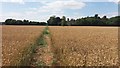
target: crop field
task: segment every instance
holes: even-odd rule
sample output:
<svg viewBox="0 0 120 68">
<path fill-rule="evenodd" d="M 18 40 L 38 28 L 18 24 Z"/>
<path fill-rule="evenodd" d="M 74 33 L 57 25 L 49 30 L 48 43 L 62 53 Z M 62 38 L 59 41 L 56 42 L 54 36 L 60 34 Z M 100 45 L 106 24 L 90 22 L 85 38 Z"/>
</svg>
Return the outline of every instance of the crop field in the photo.
<svg viewBox="0 0 120 68">
<path fill-rule="evenodd" d="M 2 26 L 2 66 L 22 66 L 31 64 L 33 66 L 37 65 L 41 65 L 41 67 L 43 63 L 40 62 L 44 62 L 46 66 L 70 66 L 114 66 L 118 65 L 118 27 L 104 27 L 86 26 L 47 26 L 49 27 L 45 29 L 45 26 Z M 44 45 L 35 47 L 36 41 L 37 40 L 38 45 Z M 34 54 L 32 54 L 32 50 L 35 49 Z M 41 36 L 42 34 L 42 38 L 40 38 L 40 34 Z M 31 61 L 31 56 L 33 56 Z M 36 39 L 38 39 L 39 37 L 39 40 Z M 45 36 L 45 40 L 44 38 Z"/>
<path fill-rule="evenodd" d="M 52 36 L 51 37 L 54 55 L 55 60 L 54 58 L 55 65 L 66 66 L 109 66 L 118 65 L 118 33 L 118 28 L 116 27 L 98 27 L 78 26 L 77 27 L 71 26 L 66 26 L 62 27 L 56 26 L 50 26 L 49 28 Z"/>
<path fill-rule="evenodd" d="M 2 60 L 2 65 L 5 66 L 10 66 L 21 65 L 25 63 L 26 62 L 22 62 L 23 59 L 25 61 L 26 58 L 29 58 L 30 54 L 31 54 L 30 51 L 32 48 L 34 44 L 34 43 L 41 33 L 44 27 L 40 26 L 39 27 L 35 26 L 36 27 L 32 26 L 2 26 L 2 55 L 3 53 Z M 26 59 L 27 64 L 29 61 L 27 60 Z"/>
</svg>

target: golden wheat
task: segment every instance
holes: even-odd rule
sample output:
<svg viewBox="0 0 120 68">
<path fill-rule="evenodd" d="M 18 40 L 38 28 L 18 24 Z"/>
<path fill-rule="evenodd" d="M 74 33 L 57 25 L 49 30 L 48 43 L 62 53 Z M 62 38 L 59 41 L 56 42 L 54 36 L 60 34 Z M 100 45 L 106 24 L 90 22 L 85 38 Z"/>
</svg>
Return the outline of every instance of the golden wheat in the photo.
<svg viewBox="0 0 120 68">
<path fill-rule="evenodd" d="M 12 66 L 19 65 L 21 61 L 25 55 L 28 55 L 25 50 L 29 48 L 30 48 L 30 46 L 34 44 L 36 40 L 40 35 L 41 31 L 42 33 L 43 27 L 31 26 L 2 26 L 2 51 L 3 55 L 2 60 L 3 61 L 2 64 L 4 66 Z"/>
<path fill-rule="evenodd" d="M 116 27 L 89 27 L 85 26 L 75 27 L 68 26 L 60 27 L 54 26 L 56 27 L 50 27 L 50 31 L 52 36 L 52 40 L 53 48 L 55 55 L 56 59 L 56 63 L 57 65 L 66 66 L 108 66 L 117 65 L 118 63 L 118 49 L 117 51 L 118 43 L 118 28 Z"/>
</svg>

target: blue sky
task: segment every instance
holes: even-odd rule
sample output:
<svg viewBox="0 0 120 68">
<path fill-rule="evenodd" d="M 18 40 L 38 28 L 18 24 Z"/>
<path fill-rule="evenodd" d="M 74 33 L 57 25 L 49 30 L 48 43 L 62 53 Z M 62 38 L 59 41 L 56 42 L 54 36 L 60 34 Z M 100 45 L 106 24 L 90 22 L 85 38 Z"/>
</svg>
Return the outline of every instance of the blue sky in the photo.
<svg viewBox="0 0 120 68">
<path fill-rule="evenodd" d="M 27 1 L 20 0 L 17 2 L 14 1 L 16 0 L 13 0 L 10 2 L 6 0 L 7 1 L 0 2 L 0 5 L 2 5 L 2 11 L 0 11 L 1 12 L 0 16 L 0 18 L 1 16 L 0 21 L 5 21 L 5 19 L 11 18 L 15 19 L 19 19 L 21 20 L 26 19 L 34 21 L 44 21 L 46 22 L 49 18 L 49 17 L 54 15 L 62 17 L 63 16 L 65 16 L 69 18 L 79 18 L 87 16 L 94 16 L 95 14 L 99 14 L 100 18 L 101 17 L 105 15 L 108 17 L 117 16 L 118 14 L 118 4 L 115 0 L 115 2 L 109 1 L 101 2 L 103 1 L 99 2 L 89 1 L 84 2 L 79 0 L 51 0 L 37 1 L 33 0 L 29 2 Z"/>
</svg>

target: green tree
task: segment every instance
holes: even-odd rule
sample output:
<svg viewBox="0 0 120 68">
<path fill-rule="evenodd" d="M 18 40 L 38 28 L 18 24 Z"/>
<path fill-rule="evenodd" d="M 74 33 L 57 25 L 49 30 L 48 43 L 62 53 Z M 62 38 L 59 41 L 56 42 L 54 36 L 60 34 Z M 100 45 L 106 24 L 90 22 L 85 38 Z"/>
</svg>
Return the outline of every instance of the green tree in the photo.
<svg viewBox="0 0 120 68">
<path fill-rule="evenodd" d="M 61 21 L 60 17 L 56 17 L 55 20 L 56 18 L 56 23 L 57 25 L 61 25 Z"/>
<path fill-rule="evenodd" d="M 110 20 L 106 17 L 108 16 L 103 16 L 101 19 L 102 23 L 101 21 L 102 25 L 107 25 L 107 21 Z"/>
<path fill-rule="evenodd" d="M 61 26 L 63 26 L 67 25 L 66 17 L 64 16 L 63 15 L 61 22 Z"/>
<path fill-rule="evenodd" d="M 107 24 L 112 25 L 120 25 L 120 16 L 116 16 L 111 18 L 107 21 Z"/>
<path fill-rule="evenodd" d="M 99 17 L 98 14 L 94 14 L 96 15 L 93 17 L 98 18 Z"/>
<path fill-rule="evenodd" d="M 23 24 L 23 21 L 21 20 L 17 20 L 16 23 L 17 25 L 21 24 L 19 25 Z"/>
<path fill-rule="evenodd" d="M 56 25 L 56 17 L 55 16 L 51 16 L 49 20 L 47 21 L 48 23 L 48 25 Z"/>
<path fill-rule="evenodd" d="M 16 24 L 16 20 L 14 19 L 7 19 L 6 21 L 5 19 L 5 24 L 8 25 Z"/>
<path fill-rule="evenodd" d="M 29 20 L 23 20 L 23 24 L 28 25 L 29 24 Z"/>
<path fill-rule="evenodd" d="M 70 26 L 71 24 L 70 25 L 70 20 L 71 19 L 67 18 L 67 25 Z"/>
</svg>

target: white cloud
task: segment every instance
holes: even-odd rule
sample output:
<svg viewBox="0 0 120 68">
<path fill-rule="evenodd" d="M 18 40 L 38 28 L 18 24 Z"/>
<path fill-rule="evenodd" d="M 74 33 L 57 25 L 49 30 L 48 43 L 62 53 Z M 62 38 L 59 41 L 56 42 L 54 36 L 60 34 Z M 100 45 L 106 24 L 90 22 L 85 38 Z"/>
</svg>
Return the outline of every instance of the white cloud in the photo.
<svg viewBox="0 0 120 68">
<path fill-rule="evenodd" d="M 0 2 L 10 2 L 23 4 L 26 2 L 23 0 L 1 0 Z"/>
<path fill-rule="evenodd" d="M 109 0 L 107 1 L 114 2 L 119 2 L 120 0 Z"/>
<path fill-rule="evenodd" d="M 82 9 L 86 4 L 82 2 L 74 0 L 68 1 L 63 0 L 65 1 L 62 0 L 58 0 L 60 1 L 48 2 L 44 2 L 43 4 L 45 5 L 38 8 L 30 8 L 29 7 L 30 11 L 26 11 L 25 14 L 28 15 L 40 15 L 43 22 L 44 21 L 45 21 L 50 17 L 48 16 L 52 16 L 53 15 L 62 17 L 64 14 L 65 16 L 64 11 L 66 9 L 72 9 L 73 10 L 78 9 Z M 45 19 L 46 17 L 46 20 Z"/>
<path fill-rule="evenodd" d="M 10 16 L 21 16 L 22 14 L 21 13 L 13 12 L 8 14 Z"/>
<path fill-rule="evenodd" d="M 61 1 L 71 1 L 69 0 L 0 0 L 0 2 L 40 2 L 44 3 L 48 2 Z M 120 0 L 77 0 L 75 1 L 88 2 L 119 2 Z"/>
<path fill-rule="evenodd" d="M 42 8 L 44 8 L 57 9 L 80 9 L 85 6 L 85 3 L 81 2 L 78 2 L 74 0 L 70 0 L 72 1 L 55 1 L 50 3 L 46 3 L 48 4 Z"/>
<path fill-rule="evenodd" d="M 36 9 L 39 13 L 61 13 L 62 12 L 63 14 L 63 10 L 68 9 L 80 9 L 84 7 L 85 5 L 85 3 L 74 0 L 68 1 L 63 0 L 65 1 L 62 0 L 58 0 L 60 1 L 49 2 L 43 1 L 41 2 L 45 5 L 41 7 Z"/>
<path fill-rule="evenodd" d="M 78 18 L 79 16 L 80 15 L 76 13 L 70 16 L 65 15 L 64 10 L 67 9 L 75 10 L 76 9 L 81 9 L 87 5 L 83 2 L 95 2 L 95 0 L 1 0 L 4 2 L 12 2 L 16 3 L 23 4 L 26 2 L 39 2 L 43 4 L 43 6 L 41 6 L 38 8 L 28 8 L 28 10 L 23 12 L 13 12 L 11 13 L 7 12 L 9 13 L 4 13 L 3 11 L 2 15 L 3 13 L 2 20 L 4 20 L 8 18 L 22 19 L 26 19 L 40 21 L 45 21 L 50 17 L 48 16 L 57 15 L 55 16 L 60 16 L 60 17 L 64 15 L 65 16 L 72 18 Z M 101 16 L 106 15 L 109 17 L 111 17 L 117 15 L 118 15 L 118 14 L 114 12 L 115 13 L 109 13 L 101 15 Z M 105 2 L 104 1 L 108 2 L 112 2 L 112 1 L 116 2 L 119 0 L 103 0 L 105 1 L 101 0 L 96 0 L 96 2 L 103 2 L 101 1 Z"/>
<path fill-rule="evenodd" d="M 67 1 L 63 0 L 65 1 L 61 0 L 58 0 L 60 1 L 48 2 L 46 2 L 45 6 L 39 8 L 39 12 L 42 13 L 50 13 L 55 15 L 59 15 L 60 16 L 64 14 L 64 10 L 67 9 L 72 9 L 73 10 L 78 9 L 82 9 L 86 4 L 82 2 L 74 0 Z"/>
<path fill-rule="evenodd" d="M 119 4 L 120 0 L 108 0 L 109 2 L 113 2 L 117 4 Z"/>
</svg>

